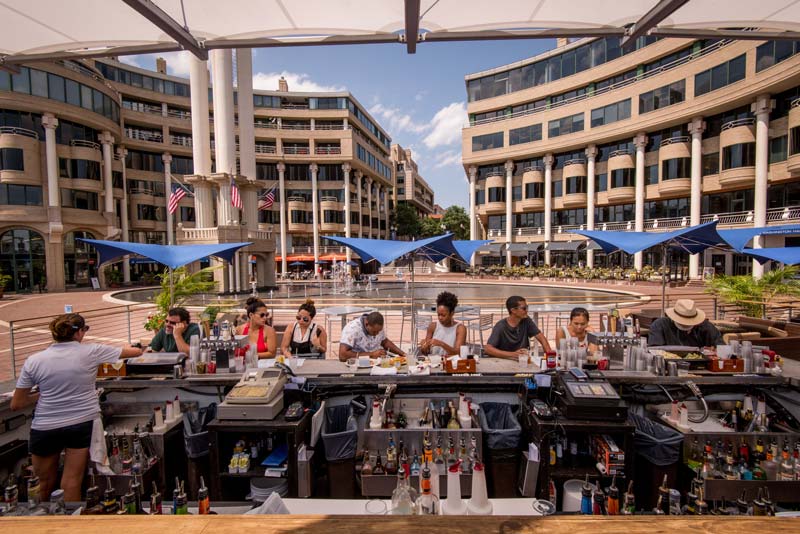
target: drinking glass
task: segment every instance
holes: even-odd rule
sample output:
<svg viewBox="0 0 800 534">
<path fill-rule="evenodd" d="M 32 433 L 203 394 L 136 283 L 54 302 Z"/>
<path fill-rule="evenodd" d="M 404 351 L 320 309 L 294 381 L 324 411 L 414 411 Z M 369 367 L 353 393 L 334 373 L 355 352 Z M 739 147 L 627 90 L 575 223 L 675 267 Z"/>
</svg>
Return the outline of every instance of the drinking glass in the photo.
<svg viewBox="0 0 800 534">
<path fill-rule="evenodd" d="M 387 505 L 385 501 L 381 499 L 369 499 L 365 504 L 365 510 L 368 514 L 375 515 L 386 515 L 388 511 Z"/>
</svg>

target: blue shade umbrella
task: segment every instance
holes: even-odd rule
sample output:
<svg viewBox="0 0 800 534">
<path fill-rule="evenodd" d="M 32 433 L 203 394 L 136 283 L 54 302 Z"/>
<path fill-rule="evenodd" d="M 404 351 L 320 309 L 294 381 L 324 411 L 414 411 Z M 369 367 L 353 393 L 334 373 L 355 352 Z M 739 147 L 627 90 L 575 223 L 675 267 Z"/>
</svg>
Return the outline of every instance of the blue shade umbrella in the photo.
<svg viewBox="0 0 800 534">
<path fill-rule="evenodd" d="M 359 266 L 358 262 L 351 260 L 350 260 L 346 262 L 346 264 L 353 267 L 357 267 Z"/>
<path fill-rule="evenodd" d="M 734 249 L 741 252 L 745 251 L 745 247 L 750 240 L 755 237 L 761 235 L 785 235 L 800 234 L 800 225 L 797 224 L 793 225 L 781 225 L 769 227 L 744 228 L 740 229 L 724 230 L 719 230 L 718 232 L 725 242 L 729 244 Z"/>
<path fill-rule="evenodd" d="M 470 264 L 474 254 L 479 248 L 493 242 L 490 240 L 455 240 L 452 242 L 459 256 L 465 263 Z"/>
<path fill-rule="evenodd" d="M 304 264 L 304 263 L 300 261 L 296 261 L 291 263 L 290 262 L 289 266 L 303 266 Z"/>
<path fill-rule="evenodd" d="M 777 247 L 775 248 L 749 249 L 740 250 L 744 253 L 754 257 L 759 263 L 763 264 L 770 260 L 790 265 L 800 264 L 800 247 Z"/>
</svg>

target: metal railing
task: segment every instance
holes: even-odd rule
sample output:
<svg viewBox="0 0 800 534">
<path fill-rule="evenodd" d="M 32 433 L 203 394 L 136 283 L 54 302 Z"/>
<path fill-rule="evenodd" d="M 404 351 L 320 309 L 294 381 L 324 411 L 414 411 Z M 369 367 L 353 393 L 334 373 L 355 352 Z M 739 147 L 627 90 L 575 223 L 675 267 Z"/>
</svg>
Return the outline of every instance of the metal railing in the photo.
<svg viewBox="0 0 800 534">
<path fill-rule="evenodd" d="M 273 145 L 267 145 L 255 144 L 255 152 L 261 154 L 273 154 L 277 153 L 277 147 Z"/>
<path fill-rule="evenodd" d="M 279 129 L 290 130 L 311 130 L 311 126 L 310 123 L 290 124 L 282 123 Z"/>
<path fill-rule="evenodd" d="M 315 147 L 315 154 L 320 155 L 336 155 L 341 154 L 341 147 Z"/>
<path fill-rule="evenodd" d="M 311 199 L 306 199 L 305 197 L 301 196 L 290 196 L 287 198 L 287 202 L 301 202 L 306 203 L 311 202 Z"/>
<path fill-rule="evenodd" d="M 152 132 L 129 128 L 125 128 L 125 134 L 128 138 L 142 141 L 158 143 L 163 143 L 163 133 Z"/>
<path fill-rule="evenodd" d="M 314 130 L 344 130 L 345 128 L 344 124 L 315 124 Z"/>
<path fill-rule="evenodd" d="M 144 113 L 161 116 L 163 116 L 163 110 L 161 106 L 157 106 L 136 102 L 130 102 L 127 107 L 123 102 L 123 109 L 129 111 Z"/>
<path fill-rule="evenodd" d="M 133 188 L 129 189 L 129 194 L 137 194 L 154 196 L 155 194 L 154 190 L 143 188 Z"/>
<path fill-rule="evenodd" d="M 790 105 L 791 108 L 795 108 L 799 106 L 800 106 L 800 98 L 797 98 L 793 100 Z"/>
<path fill-rule="evenodd" d="M 543 167 L 540 165 L 531 165 L 523 167 L 523 173 L 528 172 L 532 172 L 536 171 L 540 172 L 543 171 Z"/>
<path fill-rule="evenodd" d="M 332 196 L 322 196 L 320 199 L 321 202 L 342 202 L 338 197 Z"/>
<path fill-rule="evenodd" d="M 280 107 L 282 109 L 309 109 L 309 105 L 307 104 L 294 104 L 290 103 L 284 104 L 282 103 Z"/>
<path fill-rule="evenodd" d="M 743 118 L 731 121 L 724 123 L 721 127 L 721 131 L 725 131 L 737 127 L 755 125 L 755 118 L 749 117 L 751 118 Z"/>
<path fill-rule="evenodd" d="M 576 159 L 566 160 L 563 166 L 565 167 L 578 164 L 585 164 L 586 160 L 582 158 L 574 158 Z"/>
<path fill-rule="evenodd" d="M 169 117 L 188 120 L 191 119 L 191 111 L 175 110 L 171 110 L 171 109 L 167 111 L 167 116 Z"/>
<path fill-rule="evenodd" d="M 101 146 L 99 143 L 86 140 L 74 139 L 70 141 L 70 145 L 74 147 L 91 148 L 89 149 L 100 150 Z"/>
<path fill-rule="evenodd" d="M 301 155 L 309 155 L 310 151 L 309 147 L 285 146 L 284 145 L 283 150 L 284 154 Z"/>
<path fill-rule="evenodd" d="M 17 135 L 29 137 L 35 139 L 39 139 L 38 133 L 28 129 L 18 127 L 4 126 L 0 126 L 0 135 Z"/>
<path fill-rule="evenodd" d="M 666 139 L 662 139 L 660 143 L 659 148 L 673 144 L 682 143 L 688 143 L 691 139 L 687 136 L 675 136 Z"/>
<path fill-rule="evenodd" d="M 627 156 L 631 155 L 631 151 L 628 149 L 621 149 L 610 152 L 609 157 L 609 159 L 614 157 L 623 156 Z"/>
<path fill-rule="evenodd" d="M 193 142 L 192 137 L 183 136 L 175 135 L 170 135 L 171 144 L 176 145 L 187 147 L 193 147 Z"/>
<path fill-rule="evenodd" d="M 274 123 L 260 122 L 257 121 L 253 123 L 255 128 L 272 129 L 278 129 L 278 123 Z"/>
</svg>

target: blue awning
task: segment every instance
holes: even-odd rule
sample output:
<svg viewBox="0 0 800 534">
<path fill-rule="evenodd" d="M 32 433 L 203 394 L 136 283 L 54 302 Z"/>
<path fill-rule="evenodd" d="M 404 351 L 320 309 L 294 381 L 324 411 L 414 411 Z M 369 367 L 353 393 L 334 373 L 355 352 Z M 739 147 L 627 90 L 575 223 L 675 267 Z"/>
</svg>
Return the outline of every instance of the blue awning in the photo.
<svg viewBox="0 0 800 534">
<path fill-rule="evenodd" d="M 763 264 L 770 260 L 783 263 L 787 265 L 793 265 L 800 264 L 800 247 L 778 247 L 774 248 L 750 249 L 745 249 L 740 251 L 754 257 L 759 263 Z"/>
<path fill-rule="evenodd" d="M 597 231 L 574 230 L 573 233 L 585 236 L 595 241 L 607 253 L 622 250 L 629 254 L 634 254 L 649 248 L 666 243 L 671 247 L 680 249 L 692 254 L 696 253 L 725 242 L 716 230 L 717 221 L 663 233 L 651 232 Z"/>
<path fill-rule="evenodd" d="M 231 262 L 234 254 L 238 249 L 250 245 L 251 242 L 219 244 L 193 245 L 163 245 L 84 239 L 77 239 L 90 244 L 99 252 L 101 264 L 112 261 L 127 254 L 135 254 L 151 259 L 168 267 L 174 269 L 209 256 L 214 256 L 226 261 Z"/>
<path fill-rule="evenodd" d="M 793 225 L 783 225 L 768 227 L 747 228 L 727 230 L 719 230 L 718 233 L 731 247 L 738 251 L 744 251 L 747 244 L 751 239 L 759 235 L 787 235 L 800 234 L 800 225 L 797 224 Z"/>
<path fill-rule="evenodd" d="M 330 241 L 347 246 L 353 250 L 366 262 L 374 260 L 381 264 L 387 264 L 401 257 L 413 252 L 418 258 L 436 262 L 451 256 L 460 256 L 453 244 L 452 233 L 442 235 L 416 241 L 405 241 L 356 238 L 349 238 L 326 236 L 324 237 Z"/>
<path fill-rule="evenodd" d="M 466 263 L 471 263 L 472 257 L 479 247 L 492 242 L 489 240 L 454 240 L 452 243 L 461 259 Z"/>
</svg>

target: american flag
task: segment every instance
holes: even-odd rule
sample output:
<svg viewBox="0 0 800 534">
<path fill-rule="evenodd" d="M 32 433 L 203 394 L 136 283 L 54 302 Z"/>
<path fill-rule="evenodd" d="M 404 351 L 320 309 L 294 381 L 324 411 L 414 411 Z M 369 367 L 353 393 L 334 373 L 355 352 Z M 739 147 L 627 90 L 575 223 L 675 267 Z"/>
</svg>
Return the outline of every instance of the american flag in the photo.
<svg viewBox="0 0 800 534">
<path fill-rule="evenodd" d="M 275 188 L 274 186 L 260 199 L 258 207 L 259 210 L 267 210 L 273 206 L 275 199 Z"/>
<path fill-rule="evenodd" d="M 243 209 L 243 201 L 238 188 L 235 183 L 236 182 L 231 178 L 231 202 L 233 207 L 240 210 Z"/>
<path fill-rule="evenodd" d="M 171 194 L 168 201 L 168 211 L 171 215 L 177 210 L 180 200 L 186 196 L 187 192 L 185 188 L 179 184 L 173 182 Z"/>
</svg>

